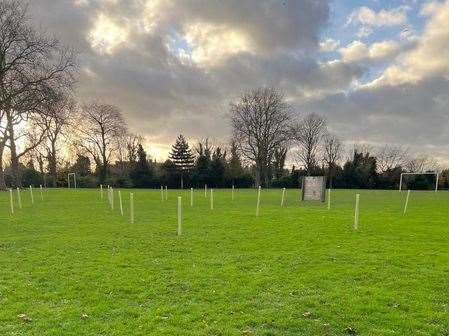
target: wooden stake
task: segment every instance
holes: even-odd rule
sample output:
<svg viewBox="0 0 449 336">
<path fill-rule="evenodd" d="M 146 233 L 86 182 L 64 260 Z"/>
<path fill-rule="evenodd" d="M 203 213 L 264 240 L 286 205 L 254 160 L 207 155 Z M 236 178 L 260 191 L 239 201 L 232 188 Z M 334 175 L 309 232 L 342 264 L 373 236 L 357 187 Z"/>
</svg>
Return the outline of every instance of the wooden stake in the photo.
<svg viewBox="0 0 449 336">
<path fill-rule="evenodd" d="M 285 196 L 286 188 L 283 188 L 282 193 L 281 203 L 281 207 L 285 206 L 284 205 Z"/>
<path fill-rule="evenodd" d="M 178 221 L 178 228 L 177 233 L 179 237 L 182 233 L 182 197 L 178 196 L 178 209 L 177 213 Z"/>
<path fill-rule="evenodd" d="M 29 189 L 30 187 L 30 193 L 31 203 L 34 204 L 34 199 L 32 186 L 30 184 Z"/>
<path fill-rule="evenodd" d="M 41 184 L 40 186 L 40 191 L 41 201 L 43 201 L 43 188 Z"/>
<path fill-rule="evenodd" d="M 256 217 L 260 216 L 259 215 L 260 199 L 261 190 L 261 186 L 259 186 L 258 189 L 257 203 L 256 210 Z"/>
<path fill-rule="evenodd" d="M 193 207 L 194 199 L 194 195 L 193 193 L 194 189 L 192 188 L 191 188 L 190 203 L 191 207 Z"/>
<path fill-rule="evenodd" d="M 13 194 L 13 190 L 11 189 L 9 190 L 10 196 L 10 207 L 11 215 L 15 214 L 14 213 L 14 209 Z"/>
<path fill-rule="evenodd" d="M 122 199 L 121 192 L 119 189 L 118 193 L 119 201 L 120 212 L 123 217 L 124 212 L 123 214 L 123 210 Z"/>
<path fill-rule="evenodd" d="M 404 207 L 403 211 L 403 215 L 405 215 L 407 211 L 408 204 L 410 195 L 410 188 L 407 193 L 406 201 Z"/>
<path fill-rule="evenodd" d="M 232 201 L 234 201 L 234 185 L 232 185 Z"/>
<path fill-rule="evenodd" d="M 103 186 L 104 185 L 100 184 L 100 191 L 101 199 L 103 199 Z"/>
<path fill-rule="evenodd" d="M 133 193 L 130 193 L 130 221 L 132 225 L 134 222 L 134 200 Z"/>
<path fill-rule="evenodd" d="M 205 184 L 204 187 L 204 193 L 206 199 L 207 197 L 207 184 Z"/>
<path fill-rule="evenodd" d="M 168 200 L 168 186 L 165 186 L 165 200 Z"/>
<path fill-rule="evenodd" d="M 331 190 L 329 187 L 328 192 L 328 196 L 327 209 L 330 210 L 331 206 Z"/>
<path fill-rule="evenodd" d="M 21 197 L 20 190 L 17 186 L 17 190 L 18 204 L 20 209 L 22 209 L 22 202 Z"/>
<path fill-rule="evenodd" d="M 214 208 L 214 202 L 213 189 L 210 189 L 210 207 L 212 211 Z"/>
<path fill-rule="evenodd" d="M 164 201 L 164 187 L 162 186 L 160 187 L 161 195 L 161 201 Z"/>
<path fill-rule="evenodd" d="M 114 210 L 114 192 L 112 186 L 110 189 L 111 199 L 110 203 L 111 207 L 111 210 Z"/>
<path fill-rule="evenodd" d="M 359 204 L 360 194 L 356 194 L 355 212 L 354 219 L 354 229 L 356 230 L 358 229 L 359 219 Z"/>
</svg>

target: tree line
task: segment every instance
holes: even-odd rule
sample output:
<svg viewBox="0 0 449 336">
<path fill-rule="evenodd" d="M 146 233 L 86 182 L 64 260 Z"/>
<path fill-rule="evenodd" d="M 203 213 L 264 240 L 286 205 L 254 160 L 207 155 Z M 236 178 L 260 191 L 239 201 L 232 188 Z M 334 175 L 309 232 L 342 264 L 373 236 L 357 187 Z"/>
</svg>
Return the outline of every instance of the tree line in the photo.
<svg viewBox="0 0 449 336">
<path fill-rule="evenodd" d="M 412 155 L 403 147 L 387 145 L 381 148 L 371 148 L 367 146 L 354 146 L 348 155 L 343 141 L 329 131 L 326 120 L 317 114 L 310 114 L 300 117 L 281 91 L 275 88 L 257 88 L 244 92 L 240 98 L 230 104 L 229 121 L 232 128 L 232 141 L 225 145 L 215 145 L 208 139 L 200 140 L 191 145 L 183 135 L 177 136 L 166 162 L 157 162 L 148 156 L 144 148 L 145 138 L 130 131 L 119 107 L 103 101 L 80 102 L 76 100 L 76 85 L 79 66 L 76 52 L 59 41 L 34 27 L 28 15 L 27 6 L 17 0 L 7 0 L 0 3 L 0 189 L 25 185 L 67 186 L 67 173 L 76 173 L 79 187 L 92 187 L 106 184 L 122 187 L 157 187 L 164 185 L 174 188 L 202 187 L 206 184 L 211 187 L 248 187 L 261 185 L 267 187 L 299 187 L 302 175 L 326 175 L 329 187 L 350 188 L 397 188 L 400 174 L 406 171 L 427 171 L 437 169 L 437 163 L 427 157 Z M 418 188 L 428 188 L 433 182 L 431 176 L 421 176 L 408 183 Z M 440 181 L 441 186 L 448 187 L 448 172 L 443 170 Z"/>
<path fill-rule="evenodd" d="M 366 145 L 352 145 L 349 156 L 342 140 L 329 131 L 326 119 L 313 113 L 300 117 L 287 102 L 282 92 L 275 88 L 257 88 L 244 93 L 238 101 L 231 104 L 231 121 L 233 129 L 233 138 L 237 141 L 239 152 L 247 163 L 251 164 L 254 169 L 255 185 L 282 187 L 297 187 L 302 176 L 317 175 L 326 176 L 328 187 L 347 188 L 380 188 L 385 189 L 398 188 L 401 172 L 426 172 L 439 170 L 437 162 L 428 156 L 412 155 L 407 148 L 388 144 L 377 148 Z M 431 188 L 435 183 L 435 177 L 431 175 L 419 175 L 417 176 L 404 178 L 404 184 L 410 188 L 425 189 Z M 440 173 L 439 187 L 448 187 L 449 170 L 445 170 Z M 288 153 L 294 165 L 289 171 L 284 168 Z"/>
</svg>

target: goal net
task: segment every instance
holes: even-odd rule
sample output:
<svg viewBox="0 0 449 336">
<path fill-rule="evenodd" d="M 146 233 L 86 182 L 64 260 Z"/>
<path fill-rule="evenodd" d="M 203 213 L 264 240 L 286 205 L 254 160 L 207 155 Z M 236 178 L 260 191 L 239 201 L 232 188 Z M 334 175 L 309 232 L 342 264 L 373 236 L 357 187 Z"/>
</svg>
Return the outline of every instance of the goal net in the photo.
<svg viewBox="0 0 449 336">
<path fill-rule="evenodd" d="M 438 182 L 439 176 L 438 172 L 408 172 L 406 173 L 402 173 L 400 177 L 399 191 L 406 190 L 431 190 L 438 191 Z"/>
<path fill-rule="evenodd" d="M 76 175 L 75 173 L 68 173 L 67 177 L 68 183 L 68 188 L 77 188 Z"/>
</svg>

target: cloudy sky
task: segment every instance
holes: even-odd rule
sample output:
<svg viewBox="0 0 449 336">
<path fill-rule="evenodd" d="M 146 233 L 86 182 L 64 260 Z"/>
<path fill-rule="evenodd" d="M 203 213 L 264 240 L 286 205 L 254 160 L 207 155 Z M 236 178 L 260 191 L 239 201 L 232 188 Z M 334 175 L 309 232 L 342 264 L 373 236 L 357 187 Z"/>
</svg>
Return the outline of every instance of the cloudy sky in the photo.
<svg viewBox="0 0 449 336">
<path fill-rule="evenodd" d="M 32 14 L 38 25 L 55 34 L 65 43 L 76 47 L 80 52 L 81 67 L 78 94 L 81 101 L 96 98 L 118 105 L 122 110 L 132 130 L 146 136 L 148 151 L 158 159 L 164 158 L 178 133 L 182 133 L 192 140 L 208 137 L 221 144 L 229 139 L 228 105 L 245 89 L 261 86 L 273 86 L 281 88 L 299 115 L 311 112 L 320 113 L 328 119 L 330 129 L 349 143 L 355 142 L 376 145 L 388 143 L 405 145 L 414 152 L 432 155 L 449 166 L 449 0 L 431 1 L 407 0 L 334 0 L 99 0 L 32 0 L 31 5 Z"/>
</svg>

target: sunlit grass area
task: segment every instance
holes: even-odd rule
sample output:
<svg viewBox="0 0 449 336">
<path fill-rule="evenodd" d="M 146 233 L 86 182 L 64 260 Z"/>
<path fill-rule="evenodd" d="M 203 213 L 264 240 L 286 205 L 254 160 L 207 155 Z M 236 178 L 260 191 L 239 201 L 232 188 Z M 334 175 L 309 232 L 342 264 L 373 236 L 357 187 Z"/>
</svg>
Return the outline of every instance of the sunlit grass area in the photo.
<svg viewBox="0 0 449 336">
<path fill-rule="evenodd" d="M 407 214 L 402 215 L 406 192 L 362 190 L 333 190 L 330 211 L 325 203 L 300 203 L 298 190 L 287 190 L 285 206 L 281 207 L 281 190 L 262 190 L 260 216 L 255 217 L 257 192 L 253 190 L 236 190 L 233 201 L 230 190 L 214 190 L 214 210 L 210 210 L 209 193 L 206 198 L 203 190 L 194 191 L 194 206 L 190 207 L 190 191 L 168 190 L 168 199 L 162 202 L 160 190 L 122 190 L 124 217 L 120 215 L 117 194 L 115 194 L 114 211 L 110 209 L 105 191 L 102 199 L 98 190 L 44 190 L 42 201 L 38 189 L 34 193 L 34 206 L 28 190 L 22 190 L 22 209 L 18 209 L 15 191 L 15 214 L 10 216 L 9 193 L 0 193 L 0 335 L 348 335 L 449 335 L 449 192 L 411 192 Z M 183 196 L 183 234 L 177 237 L 177 195 Z M 355 193 L 360 193 L 360 221 L 358 231 L 353 230 Z M 129 217 L 129 193 L 134 192 L 135 223 L 131 225 Z"/>
</svg>

